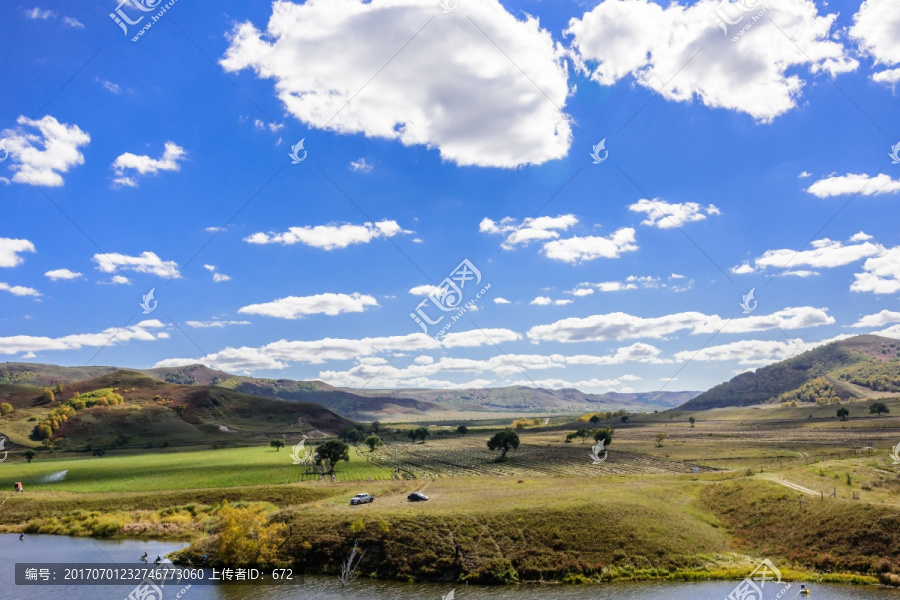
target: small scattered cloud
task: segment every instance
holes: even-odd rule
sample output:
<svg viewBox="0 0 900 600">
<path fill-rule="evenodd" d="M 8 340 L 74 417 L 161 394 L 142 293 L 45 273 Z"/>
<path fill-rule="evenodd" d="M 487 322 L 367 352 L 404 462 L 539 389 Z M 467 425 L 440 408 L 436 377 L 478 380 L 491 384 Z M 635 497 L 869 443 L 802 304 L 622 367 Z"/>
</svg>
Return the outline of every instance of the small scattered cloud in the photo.
<svg viewBox="0 0 900 600">
<path fill-rule="evenodd" d="M 217 271 L 217 267 L 215 265 L 205 264 L 202 266 L 208 271 L 212 273 L 213 277 L 213 281 L 217 283 L 231 280 L 230 276 L 223 274 Z"/>
<path fill-rule="evenodd" d="M 62 174 L 67 172 L 73 167 L 84 163 L 84 157 L 79 148 L 90 143 L 90 136 L 75 125 L 60 123 L 54 116 L 47 115 L 37 121 L 23 116 L 17 118 L 18 128 L 4 130 L 0 135 L 4 140 L 11 162 L 10 167 L 15 173 L 11 181 L 18 183 L 38 186 L 57 187 L 64 185 Z M 37 133 L 28 130 L 30 128 L 36 129 Z"/>
<path fill-rule="evenodd" d="M 34 288 L 16 285 L 10 285 L 0 281 L 0 291 L 5 291 L 17 296 L 25 296 L 38 297 L 42 295 Z"/>
<path fill-rule="evenodd" d="M 185 323 L 192 328 L 223 328 L 231 326 L 250 325 L 251 323 L 245 320 L 239 321 L 230 320 L 224 321 L 214 319 L 210 321 L 196 321 L 190 320 Z"/>
<path fill-rule="evenodd" d="M 282 233 L 271 232 L 267 233 L 258 232 L 247 237 L 243 241 L 254 244 L 273 244 L 292 245 L 298 243 L 326 250 L 342 249 L 351 245 L 367 243 L 381 237 L 391 238 L 399 234 L 410 234 L 415 232 L 404 230 L 395 220 L 383 220 L 375 223 L 367 222 L 360 225 L 351 224 L 292 227 Z"/>
<path fill-rule="evenodd" d="M 114 83 L 107 80 L 101 80 L 100 82 L 102 87 L 113 94 L 117 95 L 121 94 L 121 88 L 119 84 Z"/>
<path fill-rule="evenodd" d="M 802 179 L 809 178 L 812 174 L 811 172 L 807 171 L 802 171 L 798 176 L 798 178 Z"/>
<path fill-rule="evenodd" d="M 62 19 L 63 23 L 68 26 L 73 28 L 84 29 L 84 24 L 83 24 L 75 18 L 73 17 L 64 16 Z"/>
<path fill-rule="evenodd" d="M 5 267 L 7 268 L 14 267 L 24 262 L 24 258 L 18 255 L 21 253 L 28 252 L 34 253 L 36 251 L 33 243 L 26 239 L 4 238 L 0 237 L 0 267 Z"/>
<path fill-rule="evenodd" d="M 72 271 L 66 268 L 56 269 L 45 272 L 45 276 L 53 281 L 64 280 L 71 280 L 81 278 L 83 273 Z"/>
<path fill-rule="evenodd" d="M 864 174 L 848 174 L 840 176 L 835 174 L 815 182 L 805 190 L 820 198 L 848 195 L 858 195 L 869 196 L 889 194 L 900 192 L 900 180 L 892 179 L 889 175 L 881 173 L 874 177 Z"/>
<path fill-rule="evenodd" d="M 565 231 L 577 224 L 578 220 L 574 215 L 568 214 L 555 217 L 548 217 L 526 218 L 522 223 L 517 225 L 514 217 L 506 217 L 497 222 L 485 217 L 478 226 L 481 233 L 507 235 L 501 245 L 503 249 L 510 250 L 519 245 L 527 245 L 533 241 L 543 241 L 556 239 L 560 237 L 562 231 Z"/>
<path fill-rule="evenodd" d="M 379 306 L 376 299 L 372 296 L 359 293 L 348 294 L 338 293 L 325 293 L 304 297 L 291 296 L 264 303 L 248 305 L 241 308 L 237 311 L 242 314 L 252 314 L 287 319 L 298 319 L 310 315 L 321 314 L 333 316 L 343 313 L 364 312 L 367 308 Z"/>
<path fill-rule="evenodd" d="M 627 208 L 634 212 L 645 213 L 647 217 L 641 224 L 662 229 L 680 227 L 686 223 L 704 220 L 710 215 L 720 215 L 720 211 L 713 203 L 705 207 L 695 202 L 675 203 L 669 203 L 658 198 L 653 200 L 642 199 Z"/>
<path fill-rule="evenodd" d="M 496 304 L 510 304 L 512 303 L 508 300 L 504 298 L 500 297 L 495 297 L 492 301 Z"/>
<path fill-rule="evenodd" d="M 117 253 L 97 253 L 91 259 L 97 263 L 97 270 L 106 273 L 112 273 L 118 271 L 129 270 L 141 273 L 149 273 L 164 278 L 181 278 L 176 261 L 164 261 L 153 252 L 146 251 L 137 256 L 133 256 Z M 125 283 L 120 280 L 114 283 Z"/>
<path fill-rule="evenodd" d="M 350 161 L 350 167 L 354 172 L 358 172 L 366 174 L 372 171 L 373 165 L 367 162 L 367 160 L 363 157 L 356 161 Z"/>
<path fill-rule="evenodd" d="M 48 9 L 43 9 L 37 7 L 30 9 L 25 11 L 25 16 L 30 19 L 37 20 L 47 20 L 56 18 L 57 14 L 53 11 Z"/>
<path fill-rule="evenodd" d="M 428 296 L 435 292 L 439 291 L 440 287 L 436 285 L 425 284 L 421 285 L 415 286 L 409 290 L 409 294 L 417 296 Z"/>
<path fill-rule="evenodd" d="M 860 318 L 857 322 L 849 326 L 855 328 L 861 328 L 880 327 L 896 323 L 900 323 L 900 312 L 887 310 L 883 310 L 878 313 L 864 316 Z"/>
<path fill-rule="evenodd" d="M 164 153 L 158 160 L 145 155 L 137 155 L 127 152 L 117 157 L 112 165 L 116 177 L 113 181 L 114 185 L 122 187 L 136 187 L 138 183 L 135 177 L 125 174 L 129 172 L 141 175 L 155 175 L 162 171 L 176 172 L 180 170 L 180 162 L 186 157 L 186 150 L 169 140 L 165 145 Z"/>
</svg>

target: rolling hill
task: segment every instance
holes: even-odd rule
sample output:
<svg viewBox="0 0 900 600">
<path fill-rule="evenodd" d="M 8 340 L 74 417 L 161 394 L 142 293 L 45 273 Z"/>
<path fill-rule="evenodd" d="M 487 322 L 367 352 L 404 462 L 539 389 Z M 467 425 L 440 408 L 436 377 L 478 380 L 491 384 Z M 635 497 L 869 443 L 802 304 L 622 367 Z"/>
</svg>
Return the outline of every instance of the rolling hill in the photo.
<svg viewBox="0 0 900 600">
<path fill-rule="evenodd" d="M 119 370 L 94 378 L 70 383 L 51 400 L 44 398 L 41 387 L 18 384 L 0 384 L 0 399 L 11 404 L 15 410 L 0 420 L 0 431 L 16 444 L 33 445 L 38 442 L 37 426 L 55 421 L 51 438 L 56 446 L 75 449 L 129 445 L 182 445 L 220 443 L 258 443 L 275 437 L 294 436 L 325 437 L 353 423 L 321 405 L 310 402 L 294 402 L 255 396 L 216 386 L 170 384 L 135 371 Z M 65 417 L 58 416 L 62 406 L 75 408 Z"/>
<path fill-rule="evenodd" d="M 746 406 L 778 401 L 813 401 L 834 398 L 842 400 L 869 398 L 900 391 L 900 340 L 873 335 L 862 335 L 824 345 L 794 357 L 735 377 L 706 391 L 679 408 L 686 410 L 700 410 L 733 406 Z"/>
</svg>

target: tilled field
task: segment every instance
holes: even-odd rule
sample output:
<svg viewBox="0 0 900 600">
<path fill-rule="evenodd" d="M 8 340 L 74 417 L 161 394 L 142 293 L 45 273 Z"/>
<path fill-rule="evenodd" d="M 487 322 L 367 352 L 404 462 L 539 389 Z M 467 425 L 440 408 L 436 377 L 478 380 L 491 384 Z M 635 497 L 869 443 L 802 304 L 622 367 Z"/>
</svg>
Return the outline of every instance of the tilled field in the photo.
<svg viewBox="0 0 900 600">
<path fill-rule="evenodd" d="M 495 462 L 499 454 L 490 452 L 482 439 L 466 438 L 421 444 L 404 443 L 387 445 L 370 454 L 366 452 L 366 459 L 378 466 L 390 469 L 402 478 L 419 478 L 482 475 L 487 476 L 539 476 L 667 474 L 691 473 L 697 467 L 701 473 L 716 470 L 709 467 L 662 459 L 636 453 L 611 451 L 604 462 L 594 465 L 590 455 L 591 445 L 579 443 L 543 446 L 522 444 L 517 451 L 509 452 L 506 462 Z"/>
</svg>

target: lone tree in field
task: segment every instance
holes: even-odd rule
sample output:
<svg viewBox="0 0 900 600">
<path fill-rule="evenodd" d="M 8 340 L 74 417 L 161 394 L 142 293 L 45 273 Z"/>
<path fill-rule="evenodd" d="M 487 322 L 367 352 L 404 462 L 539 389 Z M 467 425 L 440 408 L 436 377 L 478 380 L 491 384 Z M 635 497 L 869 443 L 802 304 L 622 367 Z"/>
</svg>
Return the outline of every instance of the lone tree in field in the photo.
<svg viewBox="0 0 900 600">
<path fill-rule="evenodd" d="M 623 423 L 627 423 L 630 417 L 628 416 L 630 415 L 625 415 L 621 417 L 621 422 Z"/>
<path fill-rule="evenodd" d="M 315 456 L 316 464 L 321 465 L 324 460 L 331 466 L 329 473 L 333 473 L 335 465 L 341 460 L 349 462 L 349 446 L 339 440 L 333 439 L 318 445 L 315 452 Z"/>
<path fill-rule="evenodd" d="M 283 440 L 279 439 L 274 439 L 270 442 L 270 446 L 276 449 L 276 451 L 280 451 L 280 450 L 285 444 Z"/>
<path fill-rule="evenodd" d="M 603 428 L 592 431 L 592 436 L 595 442 L 600 442 L 602 439 L 604 442 L 604 446 L 608 446 L 611 444 L 614 431 L 614 429 L 610 428 Z"/>
<path fill-rule="evenodd" d="M 284 535 L 285 524 L 270 522 L 265 504 L 256 503 L 241 507 L 234 507 L 226 501 L 217 513 L 219 521 L 218 530 L 215 540 L 215 547 L 221 560 L 228 565 L 253 565 L 270 564 L 276 559 L 280 541 Z"/>
<path fill-rule="evenodd" d="M 27 450 L 23 455 L 27 462 L 30 463 L 36 455 L 36 453 L 35 452 L 31 450 Z"/>
<path fill-rule="evenodd" d="M 665 433 L 659 433 L 657 434 L 656 435 L 656 443 L 657 447 L 662 447 L 663 443 L 662 445 L 663 440 L 667 438 L 669 436 Z"/>
<path fill-rule="evenodd" d="M 502 450 L 502 453 L 498 460 L 505 460 L 507 452 L 511 449 L 517 449 L 520 441 L 518 435 L 510 427 L 495 434 L 487 443 L 489 450 L 494 451 L 498 449 Z"/>
<path fill-rule="evenodd" d="M 463 425 L 459 425 L 456 430 L 457 432 L 460 436 L 464 436 L 468 431 L 467 427 Z"/>
<path fill-rule="evenodd" d="M 12 412 L 13 412 L 13 408 L 11 404 L 9 403 L 3 402 L 5 403 L 0 403 L 0 416 L 4 416 Z"/>
<path fill-rule="evenodd" d="M 837 409 L 837 417 L 842 421 L 846 421 L 849 414 L 849 410 L 845 407 L 841 407 Z"/>
<path fill-rule="evenodd" d="M 692 428 L 694 427 L 696 420 L 692 415 L 690 418 L 689 416 L 689 422 Z"/>
<path fill-rule="evenodd" d="M 581 438 L 583 444 L 587 437 L 591 437 L 591 431 L 586 428 L 579 428 L 575 433 L 575 437 Z"/>
<path fill-rule="evenodd" d="M 369 447 L 370 451 L 374 451 L 376 447 L 384 446 L 382 439 L 378 436 L 373 434 L 369 436 L 365 439 L 365 444 Z"/>
<path fill-rule="evenodd" d="M 48 387 L 43 388 L 41 397 L 43 401 L 49 403 L 54 401 L 54 394 L 52 389 Z"/>
<path fill-rule="evenodd" d="M 870 405 L 869 409 L 870 413 L 875 414 L 879 416 L 882 414 L 890 412 L 886 404 L 882 402 L 877 402 Z"/>
<path fill-rule="evenodd" d="M 601 420 L 597 415 L 593 415 L 589 420 L 589 422 L 594 425 L 595 425 Z"/>
</svg>

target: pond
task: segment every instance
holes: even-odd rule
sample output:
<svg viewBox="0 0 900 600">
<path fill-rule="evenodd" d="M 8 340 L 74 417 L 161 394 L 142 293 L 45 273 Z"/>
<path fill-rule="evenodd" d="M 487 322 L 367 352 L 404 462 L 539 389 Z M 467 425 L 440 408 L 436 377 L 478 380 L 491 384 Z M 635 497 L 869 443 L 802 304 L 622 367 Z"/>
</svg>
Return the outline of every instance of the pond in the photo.
<svg viewBox="0 0 900 600">
<path fill-rule="evenodd" d="M 164 600 L 174 600 L 180 592 L 179 600 L 407 600 L 441 600 L 455 589 L 455 600 L 725 600 L 738 582 L 654 582 L 589 585 L 539 585 L 496 587 L 437 584 L 405 583 L 360 579 L 343 590 L 335 577 L 314 576 L 305 578 L 301 584 L 286 586 L 262 585 L 195 585 L 186 590 L 183 585 L 169 585 L 164 587 Z M 36 586 L 14 585 L 15 562 L 74 563 L 129 563 L 142 567 L 139 557 L 145 552 L 153 559 L 180 548 L 182 544 L 168 542 L 110 541 L 43 535 L 26 535 L 23 542 L 16 533 L 0 535 L 0 598 L 8 600 L 127 600 L 135 586 L 108 586 L 90 585 L 68 586 Z M 810 598 L 817 600 L 900 600 L 900 590 L 869 586 L 812 584 Z M 774 600 L 783 587 L 768 583 L 762 600 Z M 782 593 L 779 600 L 797 600 L 799 584 Z"/>
</svg>

